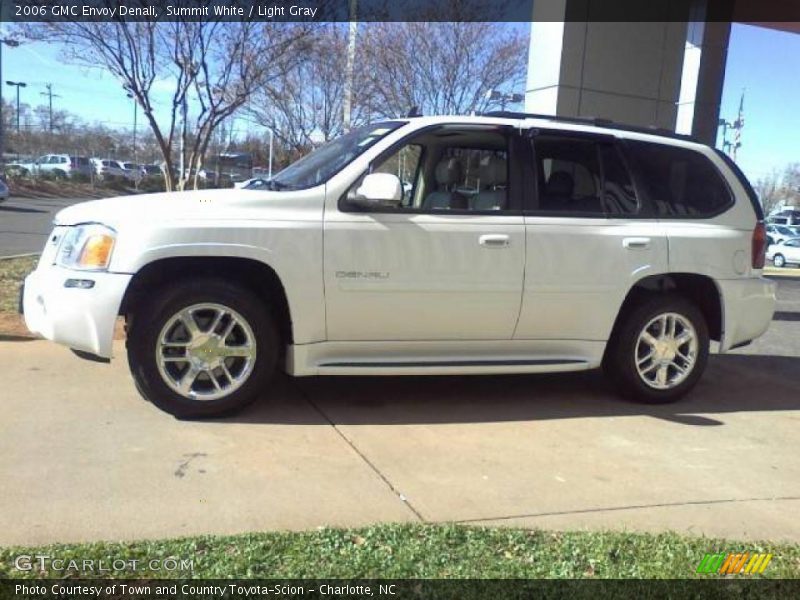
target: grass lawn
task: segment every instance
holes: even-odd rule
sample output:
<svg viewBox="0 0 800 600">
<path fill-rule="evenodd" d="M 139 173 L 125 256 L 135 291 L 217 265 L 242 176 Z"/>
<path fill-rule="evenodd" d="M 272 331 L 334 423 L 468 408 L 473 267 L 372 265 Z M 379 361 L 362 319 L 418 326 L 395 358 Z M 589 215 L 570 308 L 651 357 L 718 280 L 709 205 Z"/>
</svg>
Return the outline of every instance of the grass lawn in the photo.
<svg viewBox="0 0 800 600">
<path fill-rule="evenodd" d="M 378 525 L 377 526 L 352 530 L 323 528 L 315 531 L 259 533 L 234 536 L 205 536 L 171 540 L 112 543 L 69 544 L 32 548 L 0 548 L 0 578 L 64 576 L 64 572 L 17 571 L 13 567 L 14 558 L 20 554 L 45 554 L 51 557 L 100 560 L 137 559 L 145 563 L 155 558 L 194 559 L 194 570 L 190 573 L 171 572 L 172 577 L 228 578 L 233 577 L 289 578 L 683 578 L 699 577 L 715 579 L 720 575 L 696 575 L 696 568 L 706 553 L 749 552 L 767 552 L 775 554 L 763 576 L 800 578 L 800 545 L 727 541 L 707 538 L 687 537 L 673 533 L 655 534 L 600 532 L 573 532 L 565 533 L 499 528 L 483 528 L 453 525 Z M 114 577 L 165 577 L 165 572 L 135 571 L 112 571 Z M 87 572 L 84 577 L 100 577 Z M 730 577 L 753 578 L 744 575 Z"/>
<path fill-rule="evenodd" d="M 38 255 L 29 257 L 6 259 L 0 259 L 0 313 L 17 313 L 19 292 L 19 289 L 25 276 L 34 269 L 38 260 Z"/>
</svg>

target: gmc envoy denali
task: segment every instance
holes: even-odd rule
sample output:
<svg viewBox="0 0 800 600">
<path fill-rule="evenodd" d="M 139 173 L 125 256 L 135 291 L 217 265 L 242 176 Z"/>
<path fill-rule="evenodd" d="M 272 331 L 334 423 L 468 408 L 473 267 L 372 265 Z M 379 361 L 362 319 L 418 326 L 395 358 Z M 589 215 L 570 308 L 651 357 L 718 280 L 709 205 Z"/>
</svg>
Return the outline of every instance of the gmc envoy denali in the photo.
<svg viewBox="0 0 800 600">
<path fill-rule="evenodd" d="M 277 367 L 294 376 L 327 375 L 481 374 L 563 372 L 602 367 L 621 394 L 650 404 L 675 400 L 693 388 L 706 366 L 711 339 L 724 352 L 752 341 L 766 331 L 774 311 L 775 285 L 762 277 L 766 239 L 761 208 L 749 183 L 727 156 L 688 138 L 593 121 L 511 113 L 494 113 L 471 117 L 426 117 L 391 120 L 357 128 L 317 149 L 267 181 L 255 181 L 244 189 L 167 193 L 87 202 L 62 209 L 36 269 L 25 281 L 22 303 L 28 328 L 88 359 L 109 361 L 116 316 L 126 317 L 128 363 L 141 395 L 178 417 L 214 416 L 240 408 L 263 393 Z"/>
</svg>

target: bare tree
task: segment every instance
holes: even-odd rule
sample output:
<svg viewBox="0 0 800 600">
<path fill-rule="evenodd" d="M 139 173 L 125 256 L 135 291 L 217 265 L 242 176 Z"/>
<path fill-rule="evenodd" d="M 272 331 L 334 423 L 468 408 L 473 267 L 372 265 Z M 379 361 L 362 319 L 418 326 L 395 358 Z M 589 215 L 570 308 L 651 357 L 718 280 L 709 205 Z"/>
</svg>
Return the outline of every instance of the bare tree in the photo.
<svg viewBox="0 0 800 600">
<path fill-rule="evenodd" d="M 111 22 L 59 22 L 23 25 L 23 32 L 28 38 L 60 42 L 68 49 L 70 61 L 90 67 L 102 66 L 118 79 L 139 105 L 161 151 L 167 189 L 184 189 L 194 168 L 195 179 L 215 129 L 245 103 L 255 89 L 265 85 L 301 52 L 298 47 L 306 36 L 307 26 L 293 24 L 177 20 L 169 23 L 115 21 Z M 154 103 L 154 83 L 170 86 L 171 101 L 164 121 L 160 123 Z M 190 167 L 175 175 L 175 144 L 183 139 L 184 164 Z M 188 135 L 180 125 L 185 124 L 190 105 L 197 110 L 192 110 L 193 125 Z"/>
<path fill-rule="evenodd" d="M 783 185 L 787 199 L 792 201 L 796 204 L 800 203 L 800 163 L 790 163 L 785 167 L 783 175 Z"/>
<path fill-rule="evenodd" d="M 522 83 L 526 65 L 526 39 L 503 23 L 482 22 L 476 23 L 454 22 L 431 23 L 427 22 L 395 23 L 370 23 L 364 30 L 361 43 L 363 59 L 367 65 L 369 107 L 378 116 L 395 117 L 404 115 L 414 106 L 426 114 L 468 114 L 474 111 L 484 111 L 500 106 L 500 101 L 486 98 L 489 90 L 516 91 Z"/>
<path fill-rule="evenodd" d="M 279 76 L 273 79 L 270 84 L 257 91 L 248 105 L 247 111 L 256 122 L 273 130 L 276 139 L 294 156 L 305 153 L 317 142 L 330 140 L 343 132 L 343 97 L 345 81 L 344 76 L 346 59 L 347 31 L 341 24 L 323 24 L 315 26 L 314 35 L 310 37 L 301 60 L 293 64 L 285 62 Z M 357 103 L 353 112 L 353 123 L 358 124 L 364 122 L 368 117 L 366 106 Z M 363 67 L 356 71 L 356 89 L 363 88 Z"/>
<path fill-rule="evenodd" d="M 762 177 L 755 182 L 753 186 L 758 196 L 765 214 L 769 214 L 773 210 L 784 200 L 783 196 L 780 176 L 777 170 L 773 170 L 769 175 Z"/>
<path fill-rule="evenodd" d="M 790 163 L 784 167 L 783 172 L 773 168 L 771 173 L 758 179 L 753 186 L 759 198 L 765 213 L 768 214 L 782 205 L 790 204 L 795 206 L 800 205 L 800 163 Z"/>
</svg>

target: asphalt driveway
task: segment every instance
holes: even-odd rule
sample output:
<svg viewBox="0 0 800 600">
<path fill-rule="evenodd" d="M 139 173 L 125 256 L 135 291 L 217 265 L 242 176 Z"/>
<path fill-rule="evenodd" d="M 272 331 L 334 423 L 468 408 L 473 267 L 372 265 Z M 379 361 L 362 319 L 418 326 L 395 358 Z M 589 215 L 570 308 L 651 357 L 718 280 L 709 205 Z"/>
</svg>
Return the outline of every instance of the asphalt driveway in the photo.
<svg viewBox="0 0 800 600">
<path fill-rule="evenodd" d="M 0 545 L 144 538 L 271 529 L 306 529 L 326 525 L 356 526 L 381 521 L 452 521 L 561 529 L 590 528 L 658 531 L 666 529 L 714 536 L 800 540 L 800 455 L 797 451 L 800 412 L 800 281 L 782 284 L 778 316 L 764 339 L 731 355 L 712 357 L 705 377 L 691 398 L 672 406 L 646 407 L 617 400 L 597 373 L 546 376 L 278 379 L 265 400 L 238 417 L 210 422 L 180 422 L 140 399 L 128 374 L 121 342 L 111 366 L 77 360 L 68 350 L 43 341 L 0 342 L 0 488 Z"/>
</svg>

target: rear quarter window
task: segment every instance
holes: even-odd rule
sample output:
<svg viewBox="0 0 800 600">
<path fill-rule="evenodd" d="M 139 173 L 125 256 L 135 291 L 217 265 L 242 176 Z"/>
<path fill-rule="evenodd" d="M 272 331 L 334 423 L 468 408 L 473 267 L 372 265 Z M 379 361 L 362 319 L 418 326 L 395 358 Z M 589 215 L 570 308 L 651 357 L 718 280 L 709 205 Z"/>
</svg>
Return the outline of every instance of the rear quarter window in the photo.
<svg viewBox="0 0 800 600">
<path fill-rule="evenodd" d="M 639 182 L 655 211 L 657 216 L 677 218 L 699 218 L 710 217 L 721 213 L 733 204 L 733 195 L 713 163 L 702 153 L 690 149 L 654 143 L 635 141 L 628 141 L 627 145 L 639 176 Z"/>
</svg>

